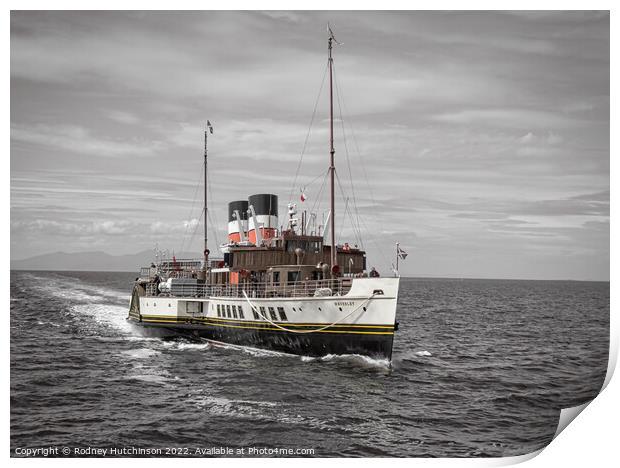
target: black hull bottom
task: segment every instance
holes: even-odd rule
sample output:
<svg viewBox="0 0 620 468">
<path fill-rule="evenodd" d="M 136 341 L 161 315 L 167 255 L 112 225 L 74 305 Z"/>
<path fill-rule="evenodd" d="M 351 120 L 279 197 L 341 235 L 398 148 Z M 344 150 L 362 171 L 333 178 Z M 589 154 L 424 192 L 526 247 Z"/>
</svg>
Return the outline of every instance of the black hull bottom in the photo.
<svg viewBox="0 0 620 468">
<path fill-rule="evenodd" d="M 348 333 L 309 333 L 303 334 L 284 331 L 276 331 L 220 327 L 198 324 L 181 324 L 147 323 L 129 319 L 134 324 L 141 327 L 146 335 L 164 338 L 184 336 L 200 338 L 237 345 L 270 350 L 291 354 L 316 357 L 330 355 L 356 354 L 378 359 L 384 359 L 391 360 L 394 333 L 378 334 Z"/>
</svg>

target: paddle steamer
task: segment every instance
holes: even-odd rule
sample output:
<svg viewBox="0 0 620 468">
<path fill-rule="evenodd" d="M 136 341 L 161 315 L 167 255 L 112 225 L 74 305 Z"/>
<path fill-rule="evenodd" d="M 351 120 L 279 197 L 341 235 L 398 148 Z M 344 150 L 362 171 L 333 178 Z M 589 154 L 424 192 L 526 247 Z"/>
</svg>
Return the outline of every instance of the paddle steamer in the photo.
<svg viewBox="0 0 620 468">
<path fill-rule="evenodd" d="M 304 211 L 298 219 L 296 204 L 288 203 L 286 224 L 279 228 L 278 197 L 274 194 L 254 194 L 243 200 L 230 201 L 228 208 L 228 240 L 220 248 L 223 258 L 211 258 L 207 245 L 207 137 L 214 130 L 208 121 L 204 134 L 204 256 L 198 260 L 159 259 L 150 266 L 143 268 L 133 287 L 128 319 L 150 334 L 158 336 L 192 335 L 214 341 L 309 356 L 356 354 L 382 359 L 391 359 L 396 320 L 399 277 L 379 277 L 374 271 L 368 272 L 365 252 L 356 245 L 336 244 L 334 186 L 335 182 L 334 143 L 333 69 L 332 47 L 336 39 L 329 29 L 328 48 L 330 127 L 329 165 L 330 210 L 322 233 L 309 229 L 309 218 Z"/>
</svg>

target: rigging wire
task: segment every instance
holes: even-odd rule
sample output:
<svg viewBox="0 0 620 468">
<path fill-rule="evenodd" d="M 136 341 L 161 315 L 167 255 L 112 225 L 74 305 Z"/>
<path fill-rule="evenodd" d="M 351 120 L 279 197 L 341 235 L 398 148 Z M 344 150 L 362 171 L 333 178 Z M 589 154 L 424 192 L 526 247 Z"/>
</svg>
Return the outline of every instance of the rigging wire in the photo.
<svg viewBox="0 0 620 468">
<path fill-rule="evenodd" d="M 351 193 L 353 200 L 353 205 L 356 219 L 354 218 L 351 212 L 351 219 L 352 223 L 357 222 L 357 230 L 360 231 L 360 218 L 355 191 L 350 160 L 343 115 L 342 111 L 341 100 L 345 100 L 341 95 L 335 68 L 334 66 L 334 81 L 341 124 L 343 137 L 343 144 L 345 151 L 345 155 L 348 169 L 350 186 L 351 188 Z M 363 242 L 360 237 L 360 245 L 363 249 Z"/>
<path fill-rule="evenodd" d="M 182 240 L 181 248 L 179 252 L 181 255 L 184 251 L 185 247 L 190 248 L 194 240 L 200 222 L 204 217 L 204 207 L 200 211 L 200 215 L 191 237 L 188 238 L 189 230 L 191 226 L 193 218 L 194 208 L 197 200 L 198 190 L 200 188 L 203 175 L 199 173 L 199 178 L 195 189 L 192 203 L 189 214 L 189 222 L 186 223 L 185 229 Z M 210 224 L 211 232 L 215 239 L 217 247 L 220 245 L 217 227 L 218 225 L 219 227 L 217 215 L 214 209 L 208 210 L 208 219 Z M 208 205 L 212 205 L 213 196 L 211 186 L 211 179 L 208 173 L 208 181 L 207 185 L 209 193 L 209 199 L 212 202 Z"/>
<path fill-rule="evenodd" d="M 217 220 L 215 217 L 215 215 L 212 217 L 211 213 L 208 211 L 208 216 L 209 222 L 211 226 L 217 225 Z M 212 228 L 212 232 L 214 235 L 216 243 L 216 246 L 218 247 L 220 246 L 219 239 L 217 233 L 217 229 L 213 227 Z M 213 219 L 213 217 L 214 218 L 216 219 L 216 222 L 214 224 Z"/>
<path fill-rule="evenodd" d="M 316 198 L 315 199 L 311 209 L 310 212 L 318 213 L 321 207 L 322 201 L 323 201 L 322 196 L 324 188 L 325 188 L 329 172 L 329 169 L 327 169 L 324 174 L 323 180 Z M 323 226 L 323 231 L 325 228 L 325 226 Z"/>
<path fill-rule="evenodd" d="M 350 213 L 352 223 L 351 224 L 355 238 L 356 242 L 359 242 L 360 247 L 362 244 L 361 240 L 362 236 L 360 231 L 356 230 L 355 222 L 352 218 L 352 214 L 349 209 L 349 215 Z M 340 190 L 343 200 L 346 200 L 348 205 L 348 197 L 346 197 L 343 187 L 343 185 L 340 180 L 338 173 L 338 171 L 335 171 L 337 185 Z M 343 224 L 341 229 L 344 229 L 344 225 L 346 220 L 346 205 L 345 210 L 343 214 Z"/>
<path fill-rule="evenodd" d="M 201 223 L 200 223 L 204 216 L 204 210 L 202 210 L 195 227 L 191 237 L 190 238 L 188 245 L 188 249 L 191 245 L 199 227 L 200 227 Z"/>
<path fill-rule="evenodd" d="M 362 170 L 366 184 L 368 188 L 373 208 L 377 210 L 378 206 L 374 194 L 373 188 L 369 181 L 367 171 L 359 149 L 359 146 L 352 123 L 349 123 L 349 128 Z M 358 218 L 368 234 L 368 237 L 377 249 L 382 259 L 389 268 L 390 263 L 386 254 L 380 244 L 377 242 L 365 221 L 364 217 L 360 217 Z M 345 99 L 344 94 L 339 91 L 339 88 L 337 88 L 339 92 L 337 94 L 342 97 L 342 106 L 346 115 L 348 115 L 348 112 Z M 344 126 L 344 119 L 343 124 Z"/>
<path fill-rule="evenodd" d="M 181 248 L 179 252 L 181 254 L 184 250 L 188 233 L 191 225 L 191 221 L 193 218 L 193 212 L 197 197 L 198 190 L 200 186 L 202 176 L 200 173 L 198 183 L 197 181 L 193 199 L 188 218 L 190 220 L 186 224 L 184 233 L 182 239 Z"/>
<path fill-rule="evenodd" d="M 340 231 L 337 237 L 336 244 L 338 244 L 338 241 L 342 239 L 344 229 L 346 222 L 346 217 L 348 212 L 349 198 L 348 196 L 345 201 L 345 206 L 343 212 L 343 219 Z"/>
<path fill-rule="evenodd" d="M 217 214 L 216 210 L 212 208 L 211 210 L 207 210 L 208 212 L 208 219 L 210 223 L 212 231 L 214 235 L 216 242 L 216 246 L 219 247 L 220 245 L 217 226 L 221 226 L 218 221 Z M 207 174 L 209 198 L 211 201 L 210 205 L 213 206 L 213 202 L 214 198 L 212 194 L 211 183 L 211 179 L 209 174 Z M 210 218 L 213 217 L 213 220 Z"/>
<path fill-rule="evenodd" d="M 301 167 L 309 138 L 310 136 L 312 125 L 314 121 L 319 101 L 325 81 L 326 75 L 327 75 L 328 65 L 326 65 L 320 87 L 314 106 L 313 112 L 305 139 L 300 156 L 300 158 L 296 170 L 295 175 L 291 189 L 289 197 L 289 202 L 292 202 L 293 195 Z"/>
</svg>

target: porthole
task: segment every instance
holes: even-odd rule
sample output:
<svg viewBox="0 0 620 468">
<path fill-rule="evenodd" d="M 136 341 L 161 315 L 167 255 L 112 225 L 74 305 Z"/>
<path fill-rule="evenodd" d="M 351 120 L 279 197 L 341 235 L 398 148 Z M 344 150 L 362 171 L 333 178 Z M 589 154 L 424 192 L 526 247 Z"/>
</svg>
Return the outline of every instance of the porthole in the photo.
<svg viewBox="0 0 620 468">
<path fill-rule="evenodd" d="M 319 307 L 318 310 L 321 311 L 323 310 Z"/>
<path fill-rule="evenodd" d="M 342 312 L 342 307 L 339 307 L 339 311 Z"/>
<path fill-rule="evenodd" d="M 363 307 L 363 311 L 366 311 L 368 309 L 365 307 Z"/>
<path fill-rule="evenodd" d="M 168 307 L 171 307 L 171 304 L 169 302 Z"/>
</svg>

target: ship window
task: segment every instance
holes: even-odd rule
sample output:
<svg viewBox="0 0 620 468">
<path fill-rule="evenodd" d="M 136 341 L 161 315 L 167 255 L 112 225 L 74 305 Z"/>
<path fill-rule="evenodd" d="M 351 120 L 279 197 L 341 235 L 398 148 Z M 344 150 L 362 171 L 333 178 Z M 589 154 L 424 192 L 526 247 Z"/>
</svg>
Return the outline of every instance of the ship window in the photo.
<svg viewBox="0 0 620 468">
<path fill-rule="evenodd" d="M 241 305 L 238 306 L 239 317 L 242 319 L 246 318 L 244 317 L 244 313 Z"/>
<path fill-rule="evenodd" d="M 230 305 L 226 305 L 226 313 L 228 318 L 232 318 L 231 312 L 231 308 Z"/>
<path fill-rule="evenodd" d="M 236 305 L 232 305 L 232 309 L 233 317 L 236 318 L 237 318 L 237 307 Z"/>
<path fill-rule="evenodd" d="M 276 271 L 274 272 L 273 273 L 273 284 L 279 284 L 280 282 L 280 272 Z"/>
<path fill-rule="evenodd" d="M 272 321 L 277 321 L 278 319 L 275 313 L 275 311 L 273 307 L 268 307 L 269 313 Z"/>
<path fill-rule="evenodd" d="M 278 307 L 278 312 L 282 321 L 288 321 L 288 320 L 283 307 Z"/>
<path fill-rule="evenodd" d="M 217 304 L 217 316 L 220 317 L 221 317 L 221 305 L 219 304 Z"/>
<path fill-rule="evenodd" d="M 259 320 L 259 316 L 260 317 L 256 311 L 255 308 L 252 308 L 253 315 L 255 320 Z"/>
<path fill-rule="evenodd" d="M 288 277 L 287 279 L 289 284 L 291 284 L 297 281 L 299 281 L 300 273 L 299 271 L 289 271 L 288 273 Z"/>
<path fill-rule="evenodd" d="M 261 306 L 260 309 L 261 319 L 265 320 L 264 319 L 264 317 L 266 317 L 265 307 Z"/>
</svg>

